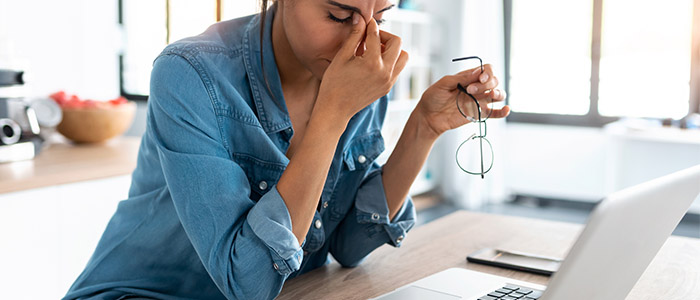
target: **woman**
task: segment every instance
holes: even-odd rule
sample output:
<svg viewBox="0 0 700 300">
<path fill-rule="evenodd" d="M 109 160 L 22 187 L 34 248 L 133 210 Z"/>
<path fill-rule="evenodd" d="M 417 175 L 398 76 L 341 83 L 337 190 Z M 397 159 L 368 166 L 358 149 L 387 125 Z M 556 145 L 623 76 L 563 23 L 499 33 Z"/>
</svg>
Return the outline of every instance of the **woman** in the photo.
<svg viewBox="0 0 700 300">
<path fill-rule="evenodd" d="M 504 100 L 504 93 L 496 89 L 497 81 L 487 64 L 483 74 L 476 69 L 445 77 L 426 90 L 406 125 L 397 146 L 383 167 L 373 161 L 384 149 L 380 132 L 387 106 L 386 95 L 408 60 L 398 37 L 379 30 L 377 22 L 393 5 L 386 0 L 279 0 L 266 12 L 267 0 L 262 3 L 264 13 L 216 24 L 200 35 L 170 44 L 153 63 L 147 125 L 128 199 L 121 202 L 88 264 L 64 298 L 126 299 L 131 298 L 186 299 L 270 299 L 279 294 L 285 280 L 326 264 L 330 253 L 344 267 L 355 267 L 373 250 L 385 243 L 398 247 L 414 223 L 415 213 L 408 191 L 437 137 L 447 130 L 461 126 L 466 122 L 454 105 L 457 83 L 461 83 L 479 99 Z M 507 108 L 493 111 L 491 117 L 503 117 L 509 112 Z"/>
</svg>

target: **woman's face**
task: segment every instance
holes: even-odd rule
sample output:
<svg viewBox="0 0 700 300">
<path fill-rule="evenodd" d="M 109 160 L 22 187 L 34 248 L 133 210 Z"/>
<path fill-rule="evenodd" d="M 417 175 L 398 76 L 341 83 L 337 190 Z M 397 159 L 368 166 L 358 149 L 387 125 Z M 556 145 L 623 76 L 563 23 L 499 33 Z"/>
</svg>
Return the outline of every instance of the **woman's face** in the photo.
<svg viewBox="0 0 700 300">
<path fill-rule="evenodd" d="M 283 27 L 292 50 L 301 64 L 313 74 L 316 78 L 321 79 L 327 67 L 351 32 L 353 12 L 358 12 L 367 23 L 373 18 L 381 24 L 383 13 L 394 6 L 391 0 L 279 0 L 279 9 L 283 10 L 281 15 Z M 358 51 L 362 51 L 365 45 L 361 44 Z"/>
</svg>

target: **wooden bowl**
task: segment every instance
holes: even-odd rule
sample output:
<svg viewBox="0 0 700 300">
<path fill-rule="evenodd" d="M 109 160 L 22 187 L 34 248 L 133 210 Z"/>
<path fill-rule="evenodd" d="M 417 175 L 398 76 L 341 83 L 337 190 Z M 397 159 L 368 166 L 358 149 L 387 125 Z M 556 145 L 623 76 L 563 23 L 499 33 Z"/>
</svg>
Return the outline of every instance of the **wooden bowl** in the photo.
<svg viewBox="0 0 700 300">
<path fill-rule="evenodd" d="M 118 105 L 107 105 L 99 107 L 69 108 L 62 108 L 63 116 L 61 123 L 57 126 L 57 130 L 67 138 L 77 143 L 99 143 L 122 134 L 131 126 L 136 110 L 136 104 L 132 101 Z"/>
</svg>

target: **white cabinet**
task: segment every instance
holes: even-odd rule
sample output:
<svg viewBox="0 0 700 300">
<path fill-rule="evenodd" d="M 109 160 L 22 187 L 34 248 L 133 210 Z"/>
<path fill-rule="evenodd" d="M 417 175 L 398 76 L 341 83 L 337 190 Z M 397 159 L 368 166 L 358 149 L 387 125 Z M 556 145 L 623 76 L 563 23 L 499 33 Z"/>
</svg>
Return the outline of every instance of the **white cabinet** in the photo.
<svg viewBox="0 0 700 300">
<path fill-rule="evenodd" d="M 507 123 L 507 144 L 509 149 L 516 149 L 506 153 L 507 188 L 512 194 L 587 202 L 596 202 L 613 192 L 696 165 L 700 164 L 700 130 L 683 130 L 675 128 L 649 127 L 634 128 L 617 122 L 608 125 L 604 128 L 574 127 L 534 124 Z M 700 214 L 700 196 L 691 207 L 690 212 Z"/>
<path fill-rule="evenodd" d="M 3 299 L 61 299 L 83 269 L 96 246 L 119 201 L 126 199 L 131 180 L 130 175 L 48 187 L 4 194 L 0 194 L 0 236 L 2 240 L 0 255 L 0 287 Z"/>
<path fill-rule="evenodd" d="M 630 125 L 625 126 L 622 122 L 615 122 L 606 126 L 604 131 L 608 141 L 608 160 L 606 174 L 606 192 L 610 193 L 628 187 L 665 175 L 700 164 L 700 130 L 689 130 L 667 127 L 643 127 L 637 128 Z M 688 212 L 700 214 L 700 194 Z"/>
</svg>

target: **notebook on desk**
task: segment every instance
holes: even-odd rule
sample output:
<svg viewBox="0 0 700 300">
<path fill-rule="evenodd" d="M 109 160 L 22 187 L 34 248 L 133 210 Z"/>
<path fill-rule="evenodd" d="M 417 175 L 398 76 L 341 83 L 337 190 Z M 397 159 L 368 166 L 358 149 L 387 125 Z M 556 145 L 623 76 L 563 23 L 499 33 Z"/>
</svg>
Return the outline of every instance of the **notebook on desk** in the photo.
<svg viewBox="0 0 700 300">
<path fill-rule="evenodd" d="M 624 299 L 633 287 L 700 192 L 700 165 L 610 194 L 592 212 L 585 227 L 560 267 L 547 286 L 540 285 L 460 268 L 454 268 L 443 271 L 409 284 L 375 299 L 388 300 L 433 299 L 442 300 L 455 299 L 484 300 L 503 299 L 558 299 L 581 300 L 585 299 L 610 300 Z"/>
</svg>

